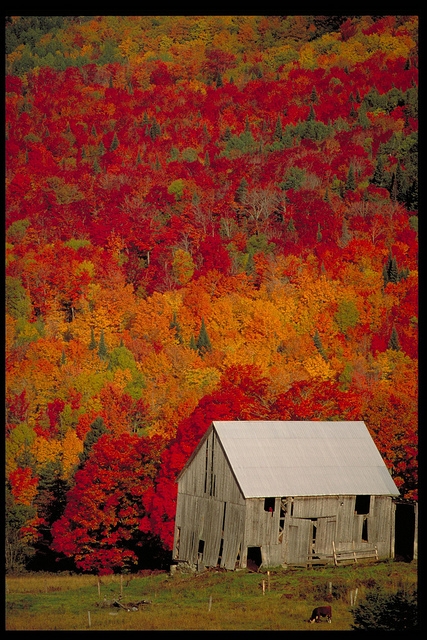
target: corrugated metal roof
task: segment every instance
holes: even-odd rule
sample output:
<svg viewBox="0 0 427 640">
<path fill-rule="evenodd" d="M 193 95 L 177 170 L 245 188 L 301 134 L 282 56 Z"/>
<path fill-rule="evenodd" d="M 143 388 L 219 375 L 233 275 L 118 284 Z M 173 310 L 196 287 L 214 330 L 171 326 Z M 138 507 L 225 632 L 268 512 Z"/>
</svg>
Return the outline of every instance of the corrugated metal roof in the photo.
<svg viewBox="0 0 427 640">
<path fill-rule="evenodd" d="M 364 422 L 356 421 L 214 421 L 213 424 L 236 478 L 245 497 L 339 495 L 400 495 Z"/>
</svg>

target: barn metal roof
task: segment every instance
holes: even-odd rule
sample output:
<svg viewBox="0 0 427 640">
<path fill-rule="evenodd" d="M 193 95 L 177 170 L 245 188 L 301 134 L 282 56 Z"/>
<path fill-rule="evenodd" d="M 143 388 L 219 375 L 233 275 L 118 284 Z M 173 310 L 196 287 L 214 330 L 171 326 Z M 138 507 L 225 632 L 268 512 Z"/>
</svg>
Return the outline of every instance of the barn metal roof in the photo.
<svg viewBox="0 0 427 640">
<path fill-rule="evenodd" d="M 251 497 L 338 495 L 400 495 L 398 490 L 364 422 L 360 421 L 214 421 L 213 425 L 244 496 Z"/>
</svg>

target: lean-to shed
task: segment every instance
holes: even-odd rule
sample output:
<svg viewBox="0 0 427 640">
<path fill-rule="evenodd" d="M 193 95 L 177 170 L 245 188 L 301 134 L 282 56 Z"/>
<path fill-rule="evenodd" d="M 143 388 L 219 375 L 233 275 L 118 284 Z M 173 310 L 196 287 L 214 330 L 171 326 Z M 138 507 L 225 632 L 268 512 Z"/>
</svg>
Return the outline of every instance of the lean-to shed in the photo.
<svg viewBox="0 0 427 640">
<path fill-rule="evenodd" d="M 310 559 L 328 560 L 350 551 L 376 550 L 379 558 L 394 557 L 394 498 L 400 494 L 363 421 L 213 421 L 178 477 L 178 489 L 173 556 L 173 561 L 186 563 L 195 568 L 218 566 L 233 569 L 252 565 L 283 566 L 290 564 L 307 564 Z"/>
</svg>

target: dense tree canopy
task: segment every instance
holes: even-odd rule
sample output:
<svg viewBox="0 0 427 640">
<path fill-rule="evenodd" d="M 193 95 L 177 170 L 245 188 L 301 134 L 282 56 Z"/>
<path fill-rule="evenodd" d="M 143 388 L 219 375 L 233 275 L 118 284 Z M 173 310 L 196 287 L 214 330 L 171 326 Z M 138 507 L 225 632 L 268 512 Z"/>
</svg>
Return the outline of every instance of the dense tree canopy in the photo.
<svg viewBox="0 0 427 640">
<path fill-rule="evenodd" d="M 414 16 L 8 16 L 6 21 L 5 136 L 6 166 L 6 394 L 6 468 L 8 499 L 9 571 L 48 548 L 55 558 L 69 557 L 82 571 L 120 571 L 148 563 L 144 549 L 171 546 L 176 493 L 175 479 L 212 419 L 227 418 L 364 420 L 405 500 L 417 500 L 418 300 L 418 17 Z"/>
</svg>

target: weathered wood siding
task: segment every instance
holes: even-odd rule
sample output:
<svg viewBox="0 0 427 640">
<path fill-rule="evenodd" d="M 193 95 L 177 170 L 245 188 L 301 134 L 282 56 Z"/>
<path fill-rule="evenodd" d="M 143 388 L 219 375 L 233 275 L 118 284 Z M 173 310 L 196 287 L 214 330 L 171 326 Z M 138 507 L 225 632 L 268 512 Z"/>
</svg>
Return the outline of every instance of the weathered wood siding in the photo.
<svg viewBox="0 0 427 640">
<path fill-rule="evenodd" d="M 310 497 L 276 498 L 274 512 L 270 513 L 264 510 L 264 498 L 247 499 L 245 534 L 245 547 L 260 546 L 263 564 L 270 566 L 286 564 L 305 564 L 309 554 L 332 555 L 334 542 L 337 551 L 355 548 L 360 549 L 377 546 L 379 557 L 392 557 L 392 536 L 394 527 L 393 504 L 390 496 L 370 496 L 369 513 L 359 514 L 355 512 L 356 496 L 322 496 Z M 242 566 L 247 565 L 245 554 Z"/>
<path fill-rule="evenodd" d="M 234 570 L 240 549 L 240 558 L 243 545 L 245 501 L 213 429 L 179 480 L 175 526 L 174 552 L 173 556 L 175 560 L 188 562 L 193 565 L 204 566 L 214 566 L 219 565 Z"/>
<path fill-rule="evenodd" d="M 246 552 L 241 566 L 246 566 L 246 561 L 247 547 L 261 547 L 262 561 L 265 566 L 277 566 L 282 564 L 283 560 L 283 544 L 279 541 L 280 507 L 281 498 L 275 498 L 274 509 L 272 512 L 265 510 L 265 502 L 264 498 L 251 498 L 246 501 L 247 504 L 245 518 L 245 534 L 244 543 Z"/>
</svg>

